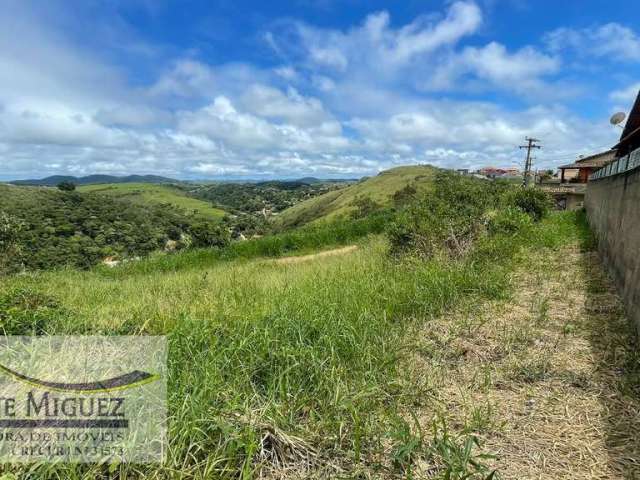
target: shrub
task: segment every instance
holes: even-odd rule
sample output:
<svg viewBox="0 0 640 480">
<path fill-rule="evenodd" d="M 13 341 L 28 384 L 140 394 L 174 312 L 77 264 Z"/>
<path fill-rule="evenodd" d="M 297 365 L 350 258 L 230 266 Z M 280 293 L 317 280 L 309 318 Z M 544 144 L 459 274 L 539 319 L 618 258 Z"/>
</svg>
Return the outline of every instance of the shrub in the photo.
<svg viewBox="0 0 640 480">
<path fill-rule="evenodd" d="M 547 193 L 540 189 L 536 188 L 522 188 L 520 189 L 514 190 L 507 195 L 507 204 L 514 206 L 520 209 L 531 216 L 536 221 L 538 221 L 547 215 L 552 206 L 552 199 Z"/>
<path fill-rule="evenodd" d="M 401 189 L 395 192 L 392 198 L 395 206 L 399 207 L 403 206 L 416 199 L 417 189 L 413 184 L 409 184 Z"/>
<path fill-rule="evenodd" d="M 512 206 L 508 206 L 495 212 L 489 218 L 487 225 L 489 233 L 493 235 L 498 234 L 514 234 L 527 229 L 531 226 L 532 222 L 531 217 L 520 209 Z"/>
<path fill-rule="evenodd" d="M 466 178 L 446 172 L 436 174 L 434 191 L 411 203 L 402 210 L 387 232 L 393 253 L 410 253 L 428 259 L 440 250 L 451 255 L 460 255 L 467 251 L 482 229 L 485 211 L 496 204 L 498 196 L 492 183 L 476 179 Z"/>
<path fill-rule="evenodd" d="M 382 205 L 377 202 L 371 198 L 366 196 L 358 196 L 351 204 L 356 208 L 352 213 L 352 218 L 357 219 L 364 218 L 382 209 Z"/>
</svg>

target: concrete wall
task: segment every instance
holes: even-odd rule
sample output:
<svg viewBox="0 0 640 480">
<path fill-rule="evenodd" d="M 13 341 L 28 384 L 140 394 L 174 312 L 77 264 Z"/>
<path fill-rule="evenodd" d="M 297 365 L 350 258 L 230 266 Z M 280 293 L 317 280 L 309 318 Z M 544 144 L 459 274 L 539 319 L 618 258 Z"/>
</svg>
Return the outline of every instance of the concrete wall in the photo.
<svg viewBox="0 0 640 480">
<path fill-rule="evenodd" d="M 627 312 L 635 321 L 640 331 L 640 167 L 622 173 L 590 181 L 587 186 L 585 205 L 590 225 L 597 238 L 599 251 L 617 285 L 626 305 Z"/>
</svg>

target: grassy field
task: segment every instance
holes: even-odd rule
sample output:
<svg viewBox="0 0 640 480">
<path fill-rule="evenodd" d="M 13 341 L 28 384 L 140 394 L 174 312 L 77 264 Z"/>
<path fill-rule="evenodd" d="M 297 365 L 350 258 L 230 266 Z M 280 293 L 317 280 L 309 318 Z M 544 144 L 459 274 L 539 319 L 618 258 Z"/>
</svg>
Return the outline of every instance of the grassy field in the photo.
<svg viewBox="0 0 640 480">
<path fill-rule="evenodd" d="M 225 213 L 224 211 L 214 207 L 209 203 L 202 200 L 189 197 L 180 189 L 167 185 L 140 183 L 122 183 L 118 184 L 105 184 L 87 185 L 78 187 L 79 192 L 91 192 L 103 195 L 108 195 L 140 202 L 165 203 L 173 205 L 190 212 L 195 212 L 210 219 L 220 219 Z"/>
<path fill-rule="evenodd" d="M 508 274 L 533 251 L 576 241 L 581 234 L 580 218 L 573 214 L 555 215 L 523 234 L 494 237 L 480 243 L 470 257 L 454 261 L 437 258 L 426 262 L 397 261 L 387 255 L 387 243 L 376 235 L 362 242 L 361 248 L 345 255 L 287 264 L 255 259 L 218 260 L 208 263 L 190 255 L 180 267 L 168 271 L 159 263 L 148 262 L 146 271 L 60 271 L 14 276 L 0 286 L 0 304 L 10 305 L 2 325 L 26 327 L 20 318 L 29 318 L 31 332 L 20 330 L 6 333 L 167 334 L 170 347 L 169 383 L 170 443 L 168 462 L 163 466 L 119 465 L 119 478 L 226 478 L 285 477 L 408 478 L 417 458 L 429 461 L 439 478 L 485 478 L 489 473 L 472 432 L 445 425 L 443 416 L 433 432 L 418 439 L 413 431 L 410 412 L 415 404 L 432 395 L 430 383 L 413 375 L 403 364 L 416 353 L 415 333 L 450 309 L 487 300 L 504 300 L 512 292 Z M 106 466 L 33 466 L 39 478 L 100 478 L 106 474 Z M 446 356 L 448 346 L 443 344 L 437 354 Z"/>
<path fill-rule="evenodd" d="M 354 201 L 359 198 L 368 198 L 381 205 L 389 205 L 394 193 L 410 184 L 414 185 L 418 190 L 427 190 L 430 186 L 431 182 L 436 171 L 435 167 L 425 166 L 404 166 L 387 170 L 374 177 L 366 179 L 348 187 L 312 198 L 290 208 L 281 213 L 277 223 L 284 226 L 296 226 L 320 220 L 331 220 L 342 215 L 346 215 L 355 210 Z"/>
</svg>

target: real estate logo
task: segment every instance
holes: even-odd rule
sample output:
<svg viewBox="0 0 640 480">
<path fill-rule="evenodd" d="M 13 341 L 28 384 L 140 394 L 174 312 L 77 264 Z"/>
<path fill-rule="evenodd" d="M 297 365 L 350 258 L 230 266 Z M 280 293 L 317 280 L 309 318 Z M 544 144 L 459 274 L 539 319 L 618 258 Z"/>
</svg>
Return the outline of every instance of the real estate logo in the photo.
<svg viewBox="0 0 640 480">
<path fill-rule="evenodd" d="M 0 462 L 28 462 L 41 461 L 64 462 L 160 462 L 164 460 L 166 443 L 166 337 L 108 337 L 52 336 L 48 337 L 0 337 Z"/>
</svg>

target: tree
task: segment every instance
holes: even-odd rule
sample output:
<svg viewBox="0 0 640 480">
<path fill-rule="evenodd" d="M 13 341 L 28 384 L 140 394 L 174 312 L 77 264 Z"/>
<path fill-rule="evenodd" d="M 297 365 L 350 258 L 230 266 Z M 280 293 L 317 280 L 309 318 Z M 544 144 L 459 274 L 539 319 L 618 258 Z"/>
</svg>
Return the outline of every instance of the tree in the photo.
<svg viewBox="0 0 640 480">
<path fill-rule="evenodd" d="M 63 181 L 59 183 L 58 182 L 57 188 L 62 191 L 70 192 L 75 190 L 76 186 L 73 182 L 69 181 Z"/>
<path fill-rule="evenodd" d="M 189 232 L 191 235 L 193 241 L 193 245 L 197 247 L 223 247 L 229 244 L 229 233 L 221 226 L 208 221 L 203 220 L 195 223 L 190 227 Z"/>
</svg>

